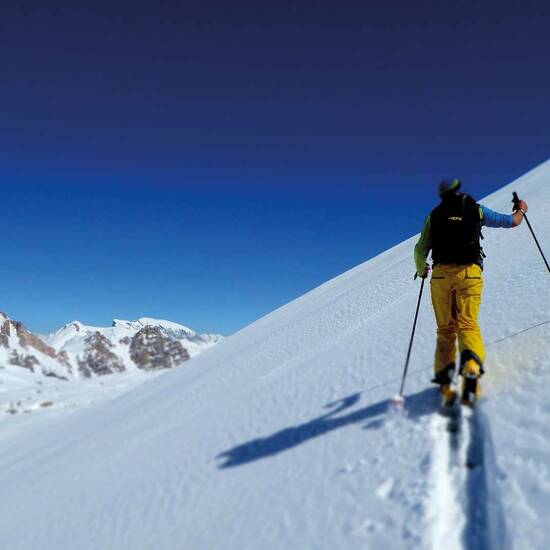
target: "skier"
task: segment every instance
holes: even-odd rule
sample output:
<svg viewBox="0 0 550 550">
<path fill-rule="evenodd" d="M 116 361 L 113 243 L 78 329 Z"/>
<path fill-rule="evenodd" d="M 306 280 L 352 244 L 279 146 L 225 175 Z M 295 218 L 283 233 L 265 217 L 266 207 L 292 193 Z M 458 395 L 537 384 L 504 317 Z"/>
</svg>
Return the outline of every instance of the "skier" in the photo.
<svg viewBox="0 0 550 550">
<path fill-rule="evenodd" d="M 460 179 L 442 181 L 439 185 L 440 204 L 428 216 L 419 240 L 415 247 L 416 273 L 423 278 L 428 277 L 430 267 L 426 262 L 429 251 L 432 251 L 433 272 L 431 280 L 431 293 L 437 328 L 437 339 L 433 382 L 439 385 L 445 403 L 451 405 L 457 396 L 451 384 L 454 376 L 457 338 L 460 355 L 460 372 L 463 378 L 461 397 L 464 404 L 472 405 L 479 396 L 480 388 L 478 381 L 484 371 L 485 350 L 478 320 L 478 315 L 482 297 L 483 281 L 482 271 L 484 254 L 480 244 L 482 226 L 507 228 L 516 227 L 521 223 L 528 208 L 526 201 L 519 201 L 517 210 L 511 215 L 499 213 L 479 204 L 468 194 L 459 192 L 461 184 Z"/>
</svg>

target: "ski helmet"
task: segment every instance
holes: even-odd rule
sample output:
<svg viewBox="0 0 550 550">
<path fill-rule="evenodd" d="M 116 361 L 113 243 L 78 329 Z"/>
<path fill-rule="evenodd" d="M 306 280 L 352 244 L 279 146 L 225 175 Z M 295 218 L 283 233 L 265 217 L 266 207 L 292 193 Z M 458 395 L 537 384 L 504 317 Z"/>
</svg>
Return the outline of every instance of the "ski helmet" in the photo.
<svg viewBox="0 0 550 550">
<path fill-rule="evenodd" d="M 439 187 L 439 196 L 442 197 L 447 193 L 453 191 L 458 191 L 461 185 L 461 181 L 458 179 L 451 180 L 447 179 L 440 182 Z"/>
</svg>

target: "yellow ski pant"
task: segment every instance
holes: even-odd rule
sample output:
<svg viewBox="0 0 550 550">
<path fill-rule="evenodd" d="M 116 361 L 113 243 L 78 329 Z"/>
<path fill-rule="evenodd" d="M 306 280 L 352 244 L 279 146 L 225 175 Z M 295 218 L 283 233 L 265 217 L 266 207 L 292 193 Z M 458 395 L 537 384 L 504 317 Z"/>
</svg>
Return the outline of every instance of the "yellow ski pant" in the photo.
<svg viewBox="0 0 550 550">
<path fill-rule="evenodd" d="M 437 343 L 435 357 L 435 371 L 436 375 L 447 366 L 455 362 L 457 349 L 456 344 L 457 337 L 459 350 L 461 354 L 466 350 L 473 353 L 483 362 L 485 361 L 485 350 L 478 320 L 478 316 L 482 298 L 483 282 L 482 269 L 476 264 L 461 265 L 455 264 L 438 264 L 434 266 L 431 282 L 431 295 L 437 326 Z"/>
</svg>

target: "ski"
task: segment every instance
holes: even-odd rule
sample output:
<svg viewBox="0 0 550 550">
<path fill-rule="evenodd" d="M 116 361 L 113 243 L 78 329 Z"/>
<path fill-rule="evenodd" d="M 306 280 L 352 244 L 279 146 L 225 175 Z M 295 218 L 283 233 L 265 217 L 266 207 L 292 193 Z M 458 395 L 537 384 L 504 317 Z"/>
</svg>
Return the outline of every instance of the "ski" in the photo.
<svg viewBox="0 0 550 550">
<path fill-rule="evenodd" d="M 449 434 L 449 442 L 451 453 L 450 457 L 451 463 L 456 466 L 461 464 L 469 469 L 474 469 L 481 465 L 481 459 L 482 453 L 480 450 L 482 445 L 481 436 L 475 405 L 463 401 L 457 397 L 454 402 L 450 403 L 443 399 L 438 412 L 446 419 L 446 429 Z"/>
<path fill-rule="evenodd" d="M 459 401 L 456 396 L 450 400 L 445 396 L 443 396 L 439 411 L 441 415 L 447 418 L 447 430 L 451 433 L 457 433 L 460 429 L 462 407 Z"/>
</svg>

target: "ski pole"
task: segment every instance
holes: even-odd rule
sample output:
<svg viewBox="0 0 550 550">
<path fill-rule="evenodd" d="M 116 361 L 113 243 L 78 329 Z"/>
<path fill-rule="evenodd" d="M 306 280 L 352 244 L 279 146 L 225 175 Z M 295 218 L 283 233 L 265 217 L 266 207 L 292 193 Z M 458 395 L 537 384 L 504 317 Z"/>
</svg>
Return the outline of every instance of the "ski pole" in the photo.
<svg viewBox="0 0 550 550">
<path fill-rule="evenodd" d="M 411 354 L 415 333 L 418 316 L 426 277 L 422 277 L 422 281 L 419 294 L 418 301 L 414 318 L 413 326 L 404 368 L 399 394 L 396 398 L 397 402 L 403 403 L 404 399 L 403 397 L 404 387 L 408 369 Z M 416 274 L 415 279 L 418 278 Z"/>
<path fill-rule="evenodd" d="M 523 212 L 523 216 L 529 228 L 540 253 L 541 253 L 542 257 L 549 272 L 550 272 L 550 266 L 537 239 L 534 232 L 532 227 L 525 212 Z M 518 211 L 520 209 L 519 204 L 520 200 L 516 192 L 514 190 L 513 195 L 514 211 Z"/>
</svg>

